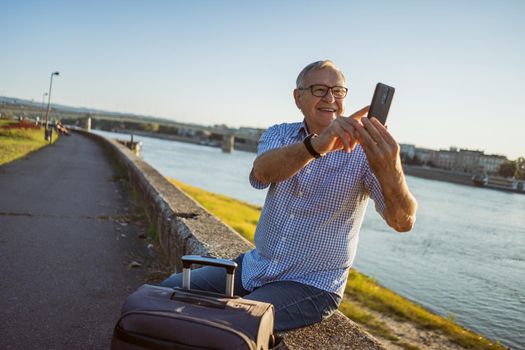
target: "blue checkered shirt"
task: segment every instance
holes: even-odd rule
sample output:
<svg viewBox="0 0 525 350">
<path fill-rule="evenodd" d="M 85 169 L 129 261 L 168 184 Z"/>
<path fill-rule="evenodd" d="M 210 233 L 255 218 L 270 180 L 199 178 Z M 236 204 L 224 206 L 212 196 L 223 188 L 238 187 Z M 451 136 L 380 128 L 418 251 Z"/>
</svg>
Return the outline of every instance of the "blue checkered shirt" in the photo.
<svg viewBox="0 0 525 350">
<path fill-rule="evenodd" d="M 369 196 L 374 200 L 376 211 L 382 215 L 384 208 L 384 200 L 379 183 L 370 168 L 362 148 L 358 145 L 350 154 L 343 151 L 332 152 L 321 158 L 314 160 L 289 179 L 271 184 L 265 202 L 255 233 L 255 248 L 246 254 L 243 259 L 242 282 L 245 289 L 252 290 L 267 283 L 275 281 L 294 281 L 313 286 L 342 296 L 350 268 L 356 253 L 359 232 L 367 205 Z M 258 149 L 258 155 L 272 149 L 300 142 L 307 136 L 304 122 L 273 125 L 260 137 Z M 252 171 L 249 181 L 254 188 L 262 189 L 268 186 L 255 178 Z"/>
</svg>

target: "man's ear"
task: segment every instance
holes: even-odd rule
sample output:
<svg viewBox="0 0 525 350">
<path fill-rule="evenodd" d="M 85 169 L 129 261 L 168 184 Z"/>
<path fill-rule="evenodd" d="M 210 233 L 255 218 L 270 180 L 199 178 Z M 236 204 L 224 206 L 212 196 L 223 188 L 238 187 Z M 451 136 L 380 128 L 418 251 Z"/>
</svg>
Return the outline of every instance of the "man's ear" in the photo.
<svg viewBox="0 0 525 350">
<path fill-rule="evenodd" d="M 296 106 L 300 109 L 302 108 L 301 95 L 300 90 L 296 89 L 294 89 L 293 92 L 293 94 Z"/>
</svg>

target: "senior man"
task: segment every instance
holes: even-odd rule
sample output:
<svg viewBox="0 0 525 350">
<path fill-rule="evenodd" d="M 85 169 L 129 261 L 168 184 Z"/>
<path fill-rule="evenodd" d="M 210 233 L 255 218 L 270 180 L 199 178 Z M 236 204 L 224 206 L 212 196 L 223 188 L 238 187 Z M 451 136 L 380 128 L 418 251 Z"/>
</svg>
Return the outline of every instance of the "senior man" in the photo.
<svg viewBox="0 0 525 350">
<path fill-rule="evenodd" d="M 344 118 L 344 100 L 348 91 L 343 73 L 329 59 L 308 64 L 297 77 L 297 86 L 293 93 L 296 105 L 302 112 L 304 121 L 273 125 L 261 137 L 250 178 L 253 187 L 260 189 L 270 186 L 255 235 L 256 248 L 236 258 L 239 265 L 236 273 L 234 293 L 248 299 L 272 303 L 275 308 L 275 330 L 282 331 L 297 328 L 321 321 L 337 310 L 343 295 L 348 273 L 356 252 L 359 232 L 370 196 L 374 201 L 376 210 L 391 228 L 401 232 L 408 231 L 413 227 L 417 205 L 407 186 L 400 161 L 399 146 L 387 129 L 376 119 L 364 117 L 368 111 L 366 107 Z M 213 267 L 206 267 L 193 271 L 191 288 L 224 292 L 224 270 Z M 175 274 L 163 282 L 163 286 L 181 286 L 181 274 Z"/>
</svg>

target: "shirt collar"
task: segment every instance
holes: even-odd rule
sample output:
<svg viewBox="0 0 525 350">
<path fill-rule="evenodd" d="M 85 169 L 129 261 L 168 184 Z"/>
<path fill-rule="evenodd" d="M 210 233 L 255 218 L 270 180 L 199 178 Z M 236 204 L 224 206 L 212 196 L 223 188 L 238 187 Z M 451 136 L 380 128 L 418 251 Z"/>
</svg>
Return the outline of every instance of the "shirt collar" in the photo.
<svg viewBox="0 0 525 350">
<path fill-rule="evenodd" d="M 300 124 L 300 126 L 297 131 L 296 134 L 296 136 L 306 136 L 310 134 L 308 130 L 308 129 L 305 118 Z"/>
</svg>

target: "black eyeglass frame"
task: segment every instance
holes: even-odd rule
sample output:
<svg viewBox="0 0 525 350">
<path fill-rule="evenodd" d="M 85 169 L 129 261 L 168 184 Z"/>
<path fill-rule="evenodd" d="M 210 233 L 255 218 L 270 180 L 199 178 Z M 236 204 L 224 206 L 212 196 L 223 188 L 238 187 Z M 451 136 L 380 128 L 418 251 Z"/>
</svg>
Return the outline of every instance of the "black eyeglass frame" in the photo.
<svg viewBox="0 0 525 350">
<path fill-rule="evenodd" d="M 346 97 L 348 92 L 348 88 L 341 86 L 334 86 L 330 87 L 326 85 L 322 84 L 313 84 L 307 87 L 299 88 L 296 89 L 303 91 L 306 90 L 310 90 L 311 94 L 316 97 L 324 98 L 328 93 L 330 91 L 332 95 L 336 99 L 342 99 Z M 325 94 L 321 96 L 319 95 L 314 94 L 314 87 L 323 87 L 327 89 Z M 344 96 L 340 97 L 338 97 L 334 94 L 333 89 L 335 88 L 340 88 L 344 90 Z"/>
</svg>

